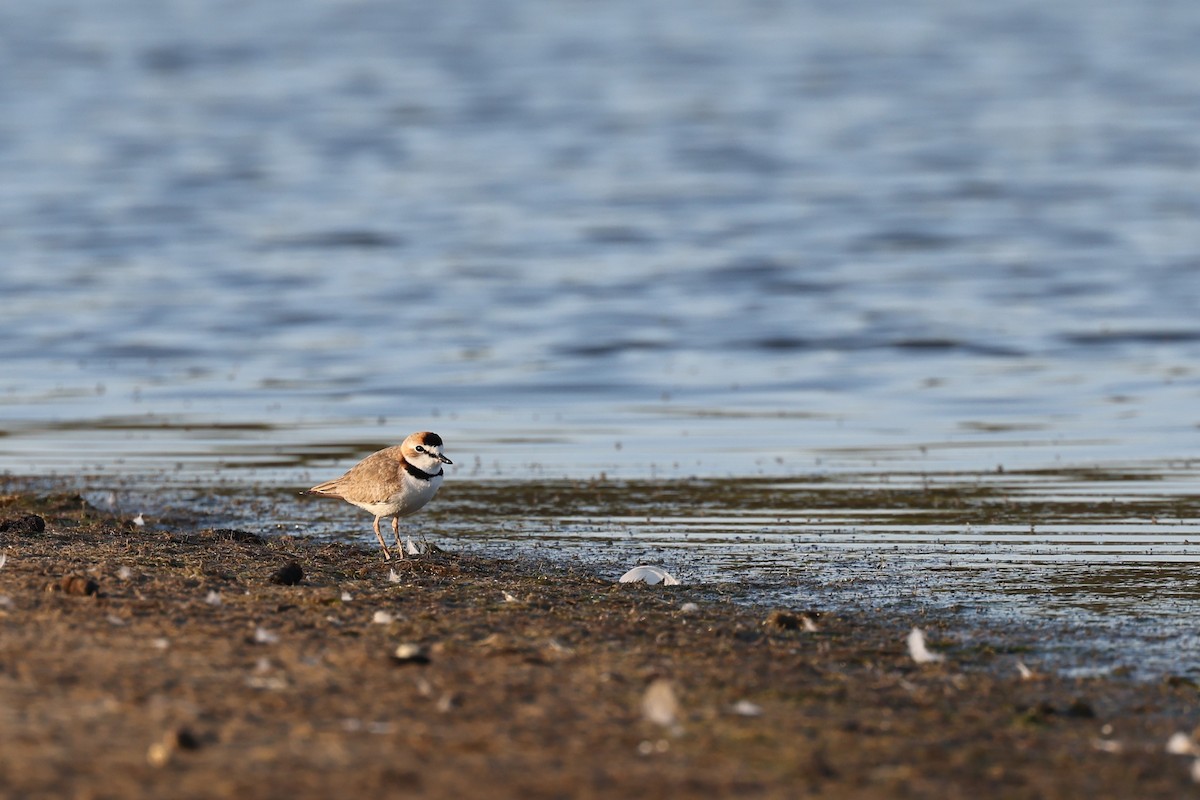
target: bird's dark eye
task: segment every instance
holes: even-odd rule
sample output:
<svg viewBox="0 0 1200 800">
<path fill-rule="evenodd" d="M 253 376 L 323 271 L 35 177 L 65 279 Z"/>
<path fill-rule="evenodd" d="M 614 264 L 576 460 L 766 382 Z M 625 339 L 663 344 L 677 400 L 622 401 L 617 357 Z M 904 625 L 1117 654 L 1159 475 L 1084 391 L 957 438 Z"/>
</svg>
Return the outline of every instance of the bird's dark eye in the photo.
<svg viewBox="0 0 1200 800">
<path fill-rule="evenodd" d="M 419 445 L 414 448 L 417 452 L 425 452 L 425 448 L 423 446 Z"/>
</svg>

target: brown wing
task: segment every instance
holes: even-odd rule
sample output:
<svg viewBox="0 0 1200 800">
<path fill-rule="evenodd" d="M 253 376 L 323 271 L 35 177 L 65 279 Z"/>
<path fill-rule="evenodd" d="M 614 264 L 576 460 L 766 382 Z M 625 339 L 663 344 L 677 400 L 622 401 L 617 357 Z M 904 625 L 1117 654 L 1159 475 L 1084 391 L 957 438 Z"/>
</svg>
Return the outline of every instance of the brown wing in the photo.
<svg viewBox="0 0 1200 800">
<path fill-rule="evenodd" d="M 306 493 L 340 498 L 352 502 L 379 502 L 387 499 L 400 488 L 398 466 L 402 459 L 401 446 L 397 445 L 376 452 L 362 460 L 341 477 L 310 488 Z"/>
</svg>

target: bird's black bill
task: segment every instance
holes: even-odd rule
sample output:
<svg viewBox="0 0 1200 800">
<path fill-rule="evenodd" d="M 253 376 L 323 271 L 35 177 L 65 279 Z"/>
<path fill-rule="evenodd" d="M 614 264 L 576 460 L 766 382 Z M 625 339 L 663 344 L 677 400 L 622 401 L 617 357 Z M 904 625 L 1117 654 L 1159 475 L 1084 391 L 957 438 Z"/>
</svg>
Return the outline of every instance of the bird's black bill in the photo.
<svg viewBox="0 0 1200 800">
<path fill-rule="evenodd" d="M 452 460 L 444 455 L 438 454 L 438 459 L 442 462 L 446 464 L 453 464 Z"/>
</svg>

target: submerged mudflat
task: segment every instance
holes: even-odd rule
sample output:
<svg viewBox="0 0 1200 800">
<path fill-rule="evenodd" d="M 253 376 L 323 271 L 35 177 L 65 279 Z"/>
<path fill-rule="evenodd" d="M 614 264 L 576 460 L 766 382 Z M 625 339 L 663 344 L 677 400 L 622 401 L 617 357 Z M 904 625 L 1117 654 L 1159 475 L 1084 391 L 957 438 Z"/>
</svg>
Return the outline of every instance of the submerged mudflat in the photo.
<svg viewBox="0 0 1200 800">
<path fill-rule="evenodd" d="M 1040 643 L 982 624 L 966 638 L 937 610 L 882 615 L 869 608 L 733 604 L 713 585 L 667 587 L 618 584 L 588 571 L 526 558 L 498 558 L 447 549 L 386 565 L 372 547 L 177 523 L 158 530 L 95 508 L 73 494 L 12 494 L 0 498 L 0 624 L 0 795 L 18 796 L 162 797 L 371 796 L 651 797 L 663 795 L 765 797 L 1025 796 L 1174 797 L 1193 790 L 1192 757 L 1167 753 L 1168 738 L 1197 724 L 1197 687 L 1185 678 L 1153 681 L 1024 673 L 1017 667 Z M 922 627 L 942 662 L 915 664 L 904 641 L 914 625 Z"/>
</svg>

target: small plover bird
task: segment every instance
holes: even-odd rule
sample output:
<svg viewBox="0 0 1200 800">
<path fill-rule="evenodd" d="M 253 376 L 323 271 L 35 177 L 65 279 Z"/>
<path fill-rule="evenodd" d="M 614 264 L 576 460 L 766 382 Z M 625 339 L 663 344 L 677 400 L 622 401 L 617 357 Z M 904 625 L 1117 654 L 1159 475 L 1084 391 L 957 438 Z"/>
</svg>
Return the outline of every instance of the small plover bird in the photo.
<svg viewBox="0 0 1200 800">
<path fill-rule="evenodd" d="M 415 513 L 431 500 L 444 480 L 443 465 L 454 463 L 442 453 L 443 441 L 436 433 L 424 431 L 411 434 L 399 445 L 386 448 L 369 455 L 339 478 L 320 484 L 302 493 L 342 499 L 375 515 L 373 527 L 384 553 L 385 560 L 390 560 L 391 555 L 380 529 L 380 519 L 390 516 L 397 550 L 404 558 L 404 549 L 399 540 L 399 517 Z"/>
</svg>

